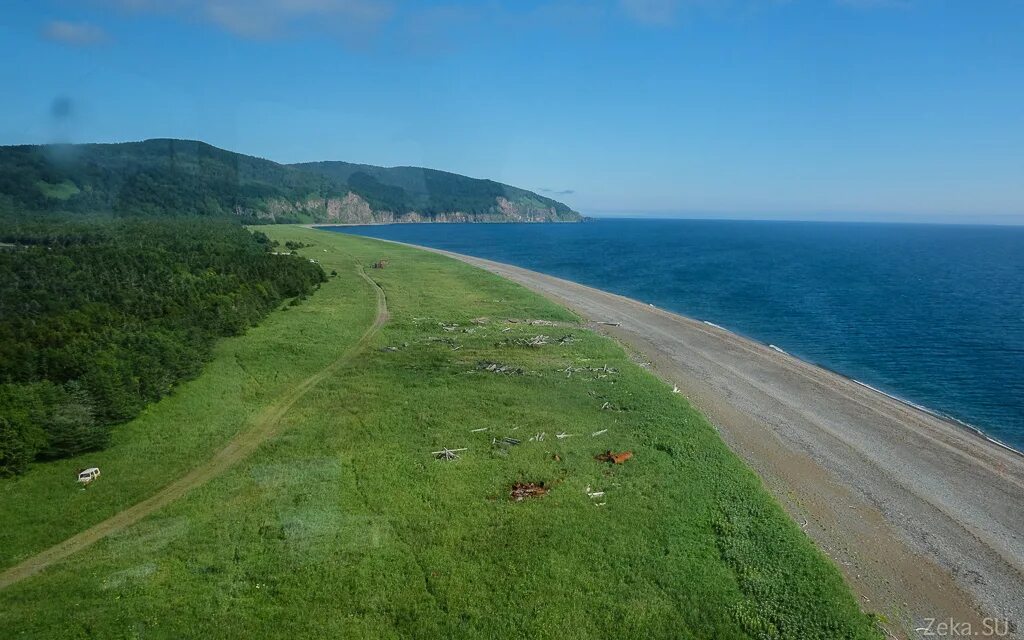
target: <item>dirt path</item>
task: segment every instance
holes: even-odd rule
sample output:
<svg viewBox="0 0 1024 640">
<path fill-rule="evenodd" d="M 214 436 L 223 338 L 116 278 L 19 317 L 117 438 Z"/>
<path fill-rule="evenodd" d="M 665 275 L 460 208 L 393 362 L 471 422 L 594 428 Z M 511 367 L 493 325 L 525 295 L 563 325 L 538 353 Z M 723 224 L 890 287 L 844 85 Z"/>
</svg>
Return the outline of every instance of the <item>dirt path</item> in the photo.
<svg viewBox="0 0 1024 640">
<path fill-rule="evenodd" d="M 0 590 L 35 574 L 85 548 L 110 534 L 121 531 L 183 496 L 189 491 L 211 480 L 250 455 L 262 444 L 280 433 L 282 419 L 297 401 L 324 379 L 348 363 L 361 352 L 389 319 L 386 296 L 382 288 L 358 266 L 359 275 L 374 288 L 377 300 L 376 316 L 372 324 L 354 345 L 326 367 L 287 390 L 276 402 L 266 408 L 255 417 L 248 427 L 237 434 L 208 461 L 168 485 L 152 496 L 6 570 L 0 574 Z"/>
<path fill-rule="evenodd" d="M 885 615 L 899 636 L 923 637 L 931 619 L 969 623 L 980 634 L 988 617 L 1024 626 L 1024 496 L 1024 458 L 970 432 L 843 377 L 727 331 L 617 295 L 509 265 L 433 249 L 507 278 L 538 292 L 596 322 L 621 323 L 617 326 L 594 325 L 650 360 L 652 370 L 679 390 L 714 423 L 730 447 L 758 472 L 768 488 L 820 548 L 831 557 L 858 594 L 865 609 Z"/>
</svg>

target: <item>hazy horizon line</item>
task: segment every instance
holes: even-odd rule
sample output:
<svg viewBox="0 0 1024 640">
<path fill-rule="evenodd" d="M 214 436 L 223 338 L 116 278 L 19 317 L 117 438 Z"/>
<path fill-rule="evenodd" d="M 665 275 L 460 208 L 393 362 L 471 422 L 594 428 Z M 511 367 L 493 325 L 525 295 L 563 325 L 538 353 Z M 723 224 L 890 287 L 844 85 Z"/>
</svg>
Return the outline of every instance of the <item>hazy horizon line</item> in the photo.
<svg viewBox="0 0 1024 640">
<path fill-rule="evenodd" d="M 1024 214 L 979 214 L 975 216 L 969 216 L 962 214 L 913 214 L 893 212 L 884 214 L 862 213 L 831 213 L 811 214 L 795 213 L 791 214 L 777 213 L 762 214 L 739 212 L 661 212 L 579 211 L 584 217 L 596 219 L 675 220 L 792 222 L 847 223 L 920 224 L 924 225 L 971 226 L 1024 226 Z"/>
<path fill-rule="evenodd" d="M 938 213 L 825 211 L 818 213 L 794 212 L 780 212 L 764 213 L 745 211 L 643 210 L 633 211 L 595 209 L 568 205 L 586 217 L 599 218 L 685 220 L 828 222 L 959 225 L 982 226 L 1024 226 L 1024 213 Z M 345 160 L 276 160 L 269 154 L 247 151 L 237 151 L 220 142 L 209 142 L 202 138 L 178 137 L 163 135 L 138 138 L 122 138 L 88 142 L 76 141 L 26 142 L 20 143 L 1 142 L 0 147 L 37 146 L 68 146 L 134 144 L 162 140 L 202 143 L 232 153 L 250 156 L 285 166 L 297 164 L 323 162 L 343 162 L 351 164 L 369 164 L 361 161 Z M 416 168 L 455 174 L 482 180 L 499 181 L 480 173 L 474 176 L 453 169 L 411 164 L 388 164 L 374 165 L 386 168 Z M 547 193 L 565 204 L 565 196 L 578 194 L 577 190 L 569 189 L 562 191 L 533 187 L 521 187 L 511 183 L 502 183 L 513 187 L 526 189 L 540 195 Z"/>
</svg>

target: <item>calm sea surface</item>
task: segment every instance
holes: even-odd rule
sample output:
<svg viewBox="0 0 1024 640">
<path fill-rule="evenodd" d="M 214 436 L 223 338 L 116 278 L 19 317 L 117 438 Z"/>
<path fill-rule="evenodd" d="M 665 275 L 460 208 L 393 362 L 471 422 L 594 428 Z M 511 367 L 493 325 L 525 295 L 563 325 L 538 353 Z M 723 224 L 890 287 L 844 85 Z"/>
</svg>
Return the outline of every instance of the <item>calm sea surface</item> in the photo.
<svg viewBox="0 0 1024 640">
<path fill-rule="evenodd" d="M 722 326 L 974 426 L 1019 449 L 1024 449 L 1024 228 L 1000 227 L 776 222 L 605 219 L 581 224 L 544 225 L 512 224 L 457 224 L 344 227 L 338 231 L 435 247 L 521 266 L 614 292 Z"/>
</svg>

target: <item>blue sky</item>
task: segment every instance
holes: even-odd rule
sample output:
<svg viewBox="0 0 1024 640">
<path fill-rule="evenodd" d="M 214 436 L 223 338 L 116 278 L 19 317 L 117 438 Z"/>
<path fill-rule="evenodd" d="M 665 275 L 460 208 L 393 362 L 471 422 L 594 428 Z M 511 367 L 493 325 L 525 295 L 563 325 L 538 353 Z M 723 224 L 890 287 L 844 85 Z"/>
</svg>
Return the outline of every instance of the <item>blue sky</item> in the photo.
<svg viewBox="0 0 1024 640">
<path fill-rule="evenodd" d="M 680 214 L 690 216 L 1024 222 L 1024 2 L 1017 0 L 532 0 L 439 3 L 409 0 L 6 0 L 0 23 L 0 87 L 0 144 L 118 141 L 160 137 L 191 138 L 283 162 L 336 159 L 387 165 L 420 165 L 499 180 L 555 196 L 586 213 Z"/>
</svg>

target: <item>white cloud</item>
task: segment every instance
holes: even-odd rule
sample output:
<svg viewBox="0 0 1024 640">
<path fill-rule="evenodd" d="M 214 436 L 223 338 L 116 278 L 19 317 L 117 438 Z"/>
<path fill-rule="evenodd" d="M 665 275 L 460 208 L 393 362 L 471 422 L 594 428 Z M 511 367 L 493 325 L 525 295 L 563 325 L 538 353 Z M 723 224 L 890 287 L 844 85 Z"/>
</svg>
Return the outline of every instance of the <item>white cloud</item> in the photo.
<svg viewBox="0 0 1024 640">
<path fill-rule="evenodd" d="M 57 20 L 49 23 L 43 28 L 43 35 L 53 41 L 76 46 L 90 46 L 105 43 L 108 39 L 106 32 L 99 27 L 91 24 Z"/>
<path fill-rule="evenodd" d="M 729 11 L 748 11 L 753 8 L 785 4 L 791 0 L 551 0 L 525 5 L 519 0 L 449 0 L 436 4 L 428 4 L 418 0 L 94 0 L 126 12 L 153 14 L 212 25 L 236 36 L 254 39 L 312 36 L 328 36 L 350 45 L 362 46 L 375 40 L 384 41 L 414 50 L 442 51 L 457 47 L 470 31 L 478 32 L 544 28 L 570 31 L 591 30 L 612 24 L 617 19 L 651 27 L 672 27 L 696 12 L 716 14 Z M 900 3 L 908 0 L 830 0 L 841 4 L 860 5 Z M 389 31 L 389 38 L 382 37 L 384 31 Z"/>
<path fill-rule="evenodd" d="M 655 27 L 670 27 L 699 15 L 706 15 L 717 19 L 730 15 L 750 16 L 762 10 L 789 4 L 793 0 L 617 0 L 620 9 L 627 19 L 643 25 Z M 904 0 L 834 0 L 840 2 L 898 2 Z"/>
<path fill-rule="evenodd" d="M 267 38 L 308 33 L 342 33 L 354 36 L 364 31 L 372 31 L 391 18 L 393 11 L 392 3 L 386 0 L 107 0 L 107 3 L 127 11 L 169 14 L 207 22 L 239 36 L 249 38 Z"/>
</svg>

